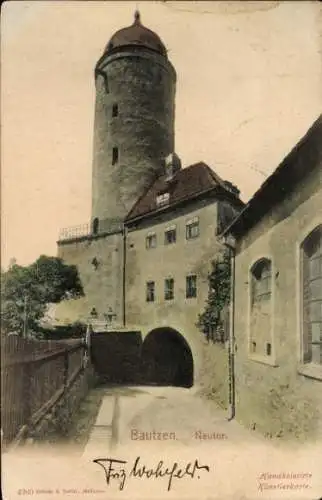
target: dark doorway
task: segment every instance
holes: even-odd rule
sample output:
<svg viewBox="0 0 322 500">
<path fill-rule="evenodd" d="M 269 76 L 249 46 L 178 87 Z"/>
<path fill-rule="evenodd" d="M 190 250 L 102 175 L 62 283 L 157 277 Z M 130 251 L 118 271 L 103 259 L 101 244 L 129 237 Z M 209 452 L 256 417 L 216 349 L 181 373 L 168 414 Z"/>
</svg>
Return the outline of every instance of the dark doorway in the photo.
<svg viewBox="0 0 322 500">
<path fill-rule="evenodd" d="M 142 383 L 149 385 L 167 385 L 183 387 L 191 387 L 193 384 L 193 360 L 191 350 L 188 344 L 182 335 L 174 329 L 166 327 L 162 327 L 151 331 L 147 336 L 143 342 L 141 359 L 142 363 Z"/>
</svg>

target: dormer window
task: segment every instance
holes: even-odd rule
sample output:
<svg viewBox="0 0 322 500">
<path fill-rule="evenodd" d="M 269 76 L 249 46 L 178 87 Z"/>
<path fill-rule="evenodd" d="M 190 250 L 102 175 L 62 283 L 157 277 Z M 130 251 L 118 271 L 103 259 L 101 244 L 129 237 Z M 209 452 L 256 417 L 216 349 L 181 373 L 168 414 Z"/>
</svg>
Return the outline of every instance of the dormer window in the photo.
<svg viewBox="0 0 322 500">
<path fill-rule="evenodd" d="M 100 89 L 101 87 L 102 83 L 103 85 L 106 93 L 109 93 L 109 89 L 108 82 L 107 74 L 103 71 L 101 70 L 97 70 L 95 74 L 95 75 L 97 79 L 97 83 L 99 86 Z"/>
<path fill-rule="evenodd" d="M 156 203 L 158 207 L 164 206 L 169 204 L 170 196 L 171 195 L 167 192 L 165 193 L 159 194 L 156 199 Z"/>
<path fill-rule="evenodd" d="M 238 197 L 240 193 L 240 190 L 235 185 L 228 181 L 224 181 L 224 184 L 227 190 L 234 194 Z"/>
</svg>

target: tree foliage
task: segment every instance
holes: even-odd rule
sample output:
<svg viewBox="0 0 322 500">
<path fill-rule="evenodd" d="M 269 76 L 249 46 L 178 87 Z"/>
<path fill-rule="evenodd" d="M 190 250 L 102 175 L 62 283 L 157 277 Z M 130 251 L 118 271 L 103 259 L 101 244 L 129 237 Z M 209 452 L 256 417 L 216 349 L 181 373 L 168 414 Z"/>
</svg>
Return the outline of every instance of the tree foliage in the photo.
<svg viewBox="0 0 322 500">
<path fill-rule="evenodd" d="M 62 259 L 58 258 L 41 255 L 34 263 L 28 266 L 21 266 L 13 262 L 7 271 L 1 271 L 1 330 L 6 333 L 15 332 L 22 336 L 25 322 L 29 334 L 35 334 L 37 331 L 37 323 L 43 316 L 49 303 L 57 303 L 64 299 L 81 297 L 83 294 L 83 290 L 76 266 L 71 266 L 64 263 Z"/>
<path fill-rule="evenodd" d="M 230 298 L 230 257 L 228 252 L 225 252 L 212 262 L 212 270 L 208 277 L 209 287 L 208 297 L 206 303 L 204 311 L 198 316 L 197 326 L 199 329 L 205 336 L 208 341 L 211 339 L 215 342 L 223 342 L 225 339 L 224 322 L 224 311 L 227 310 Z"/>
</svg>

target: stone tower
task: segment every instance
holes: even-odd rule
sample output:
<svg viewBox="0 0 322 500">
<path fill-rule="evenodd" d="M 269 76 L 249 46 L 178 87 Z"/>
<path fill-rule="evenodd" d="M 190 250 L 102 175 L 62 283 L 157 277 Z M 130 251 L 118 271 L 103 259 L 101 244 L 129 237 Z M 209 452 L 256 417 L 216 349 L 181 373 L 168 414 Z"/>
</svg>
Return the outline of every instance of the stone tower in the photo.
<svg viewBox="0 0 322 500">
<path fill-rule="evenodd" d="M 112 218 L 123 219 L 139 197 L 158 175 L 163 174 L 165 158 L 174 151 L 174 124 L 176 73 L 168 58 L 165 46 L 156 34 L 141 24 L 140 14 L 136 11 L 133 25 L 116 32 L 111 38 L 95 68 L 96 99 L 94 133 L 93 171 L 92 176 L 92 223 L 95 227 L 94 232 L 98 231 L 98 225 L 104 225 L 104 220 Z"/>
</svg>

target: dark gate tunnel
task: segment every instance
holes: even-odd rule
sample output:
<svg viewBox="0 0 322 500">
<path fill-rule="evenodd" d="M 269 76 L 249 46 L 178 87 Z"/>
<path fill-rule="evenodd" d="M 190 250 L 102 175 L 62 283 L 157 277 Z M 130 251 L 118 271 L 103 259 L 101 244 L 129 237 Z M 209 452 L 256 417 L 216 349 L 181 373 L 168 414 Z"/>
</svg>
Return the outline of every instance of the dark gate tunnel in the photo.
<svg viewBox="0 0 322 500">
<path fill-rule="evenodd" d="M 148 334 L 143 343 L 141 354 L 141 371 L 142 383 L 148 385 L 160 385 L 184 387 L 191 387 L 193 384 L 193 359 L 190 347 L 182 335 L 174 329 L 167 327 L 162 327 L 153 330 Z"/>
</svg>

